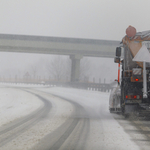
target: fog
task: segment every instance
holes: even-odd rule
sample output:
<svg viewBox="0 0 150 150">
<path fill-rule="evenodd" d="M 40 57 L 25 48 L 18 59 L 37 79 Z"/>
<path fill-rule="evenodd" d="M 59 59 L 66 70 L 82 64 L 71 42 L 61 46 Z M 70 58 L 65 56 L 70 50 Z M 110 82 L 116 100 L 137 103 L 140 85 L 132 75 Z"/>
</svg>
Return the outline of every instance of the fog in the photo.
<svg viewBox="0 0 150 150">
<path fill-rule="evenodd" d="M 0 33 L 9 34 L 36 35 L 48 36 L 61 37 L 68 37 L 81 38 L 94 39 L 117 40 L 121 41 L 122 38 L 125 34 L 125 29 L 130 25 L 134 26 L 138 31 L 149 30 L 150 23 L 148 19 L 145 17 L 150 11 L 149 7 L 150 1 L 146 0 L 140 1 L 142 0 L 124 0 L 120 1 L 116 0 L 74 0 L 70 1 L 64 0 L 25 0 L 27 1 L 19 0 L 0 0 L 0 18 L 1 22 L 0 29 Z M 31 66 L 38 66 L 37 76 L 48 77 L 49 75 L 46 68 L 46 64 L 51 60 L 55 59 L 54 55 L 13 53 L 8 53 L 0 52 L 0 70 L 1 76 L 22 76 L 27 72 L 31 72 Z M 113 63 L 113 59 L 105 58 L 88 58 L 90 65 L 90 71 L 88 72 L 89 80 L 93 82 L 93 77 L 98 82 L 100 77 L 103 82 L 104 78 L 109 82 L 114 80 L 117 76 L 117 65 Z"/>
<path fill-rule="evenodd" d="M 1 52 L 2 55 L 0 55 L 0 77 L 10 78 L 15 78 L 16 76 L 19 78 L 23 78 L 23 76 L 28 72 L 33 78 L 33 68 L 36 67 L 36 77 L 47 78 L 47 80 L 50 76 L 50 72 L 48 70 L 48 66 L 55 58 L 60 57 L 64 63 L 66 60 L 70 60 L 69 56 L 60 56 L 47 54 L 36 54 L 8 53 Z M 85 70 L 84 75 L 90 79 L 88 80 L 93 82 L 93 80 L 98 83 L 100 81 L 99 80 L 103 83 L 105 79 L 105 82 L 110 82 L 115 81 L 113 80 L 117 78 L 117 66 L 115 63 L 111 63 L 115 60 L 112 58 L 101 58 L 97 57 L 97 58 L 88 57 L 84 57 L 81 61 L 85 62 L 84 65 L 86 68 L 83 70 Z M 85 63 L 87 63 L 86 66 L 85 65 Z M 70 72 L 69 75 L 70 77 Z M 111 73 L 111 77 L 110 75 Z"/>
<path fill-rule="evenodd" d="M 147 17 L 144 17 L 150 12 L 149 8 L 150 4 L 150 0 L 120 0 L 122 1 L 114 0 L 70 0 L 72 1 L 64 0 L 10 0 L 0 0 L 0 18 L 1 22 L 0 29 L 0 33 L 18 34 L 50 36 L 67 37 L 87 38 L 96 39 L 121 40 L 125 33 L 125 29 L 130 25 L 135 26 L 138 31 L 149 30 L 150 23 Z"/>
</svg>

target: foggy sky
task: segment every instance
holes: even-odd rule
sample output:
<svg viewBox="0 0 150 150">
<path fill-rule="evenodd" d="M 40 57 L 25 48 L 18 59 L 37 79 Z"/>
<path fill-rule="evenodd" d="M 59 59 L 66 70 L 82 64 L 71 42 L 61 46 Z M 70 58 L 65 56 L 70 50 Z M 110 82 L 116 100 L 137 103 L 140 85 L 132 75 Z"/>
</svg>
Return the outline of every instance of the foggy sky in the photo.
<svg viewBox="0 0 150 150">
<path fill-rule="evenodd" d="M 150 10 L 149 8 L 150 4 L 150 0 L 0 0 L 0 33 L 13 34 L 38 35 L 48 36 L 63 37 L 87 38 L 94 39 L 119 40 L 120 42 L 125 33 L 125 29 L 130 25 L 134 26 L 138 31 L 142 31 L 149 30 L 150 24 L 149 18 Z M 51 59 L 51 55 L 29 54 L 7 53 L 0 52 L 0 72 L 2 73 L 14 68 L 19 71 L 20 69 L 25 68 L 30 65 L 37 63 L 41 59 Z M 116 73 L 117 65 L 113 63 L 113 59 L 96 58 L 98 59 L 93 60 L 92 64 L 99 64 L 95 70 L 101 70 L 100 72 L 104 77 L 109 74 L 111 74 L 113 80 Z M 97 79 L 99 77 L 96 72 Z M 97 63 L 94 62 L 97 61 Z"/>
<path fill-rule="evenodd" d="M 31 35 L 39 35 L 69 37 L 87 38 L 117 40 L 121 40 L 125 33 L 125 29 L 130 25 L 135 26 L 138 31 L 149 30 L 150 22 L 148 16 L 150 13 L 149 5 L 150 7 L 150 0 L 69 0 L 71 1 L 65 0 L 0 0 L 0 33 L 24 34 Z"/>
</svg>

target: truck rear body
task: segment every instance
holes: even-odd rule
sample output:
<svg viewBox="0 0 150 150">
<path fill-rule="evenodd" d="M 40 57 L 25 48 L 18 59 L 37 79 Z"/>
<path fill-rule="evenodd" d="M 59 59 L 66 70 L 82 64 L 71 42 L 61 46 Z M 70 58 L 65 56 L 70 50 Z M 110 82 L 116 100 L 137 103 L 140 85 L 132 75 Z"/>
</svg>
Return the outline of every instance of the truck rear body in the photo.
<svg viewBox="0 0 150 150">
<path fill-rule="evenodd" d="M 121 91 L 120 105 L 122 113 L 122 114 L 126 115 L 130 114 L 134 112 L 138 112 L 141 110 L 148 110 L 150 105 L 150 62 L 146 63 L 144 60 L 144 62 L 140 61 L 134 61 L 135 56 L 139 53 L 143 46 L 141 45 L 145 44 L 148 50 L 150 48 L 150 41 L 150 31 L 146 31 L 148 32 L 142 32 L 138 33 L 133 37 L 129 37 L 126 35 L 123 39 L 120 48 L 120 52 L 122 48 L 123 50 L 123 59 L 121 58 L 119 53 L 117 52 L 119 48 L 116 49 L 116 55 L 115 62 L 119 62 L 122 66 L 121 75 L 121 81 L 120 83 L 118 82 L 120 85 Z M 150 61 L 150 55 L 148 52 L 148 58 Z M 147 95 L 145 97 L 144 93 L 145 94 Z M 145 83 L 145 84 L 142 83 L 146 82 Z"/>
</svg>

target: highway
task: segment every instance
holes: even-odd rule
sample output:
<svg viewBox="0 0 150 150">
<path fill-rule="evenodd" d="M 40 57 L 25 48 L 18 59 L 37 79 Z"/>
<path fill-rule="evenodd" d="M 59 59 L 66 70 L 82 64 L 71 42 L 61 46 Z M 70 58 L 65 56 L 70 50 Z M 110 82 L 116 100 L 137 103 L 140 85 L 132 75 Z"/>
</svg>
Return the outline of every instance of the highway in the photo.
<svg viewBox="0 0 150 150">
<path fill-rule="evenodd" d="M 150 148 L 150 121 L 144 120 L 131 119 L 126 119 L 122 116 L 117 114 L 110 114 L 108 108 L 108 103 L 109 93 L 105 93 L 96 91 L 91 91 L 76 89 L 69 88 L 49 87 L 10 87 L 6 86 L 0 88 L 1 93 L 9 90 L 10 95 L 18 93 L 19 100 L 20 98 L 19 94 L 20 92 L 25 101 L 27 96 L 29 102 L 35 100 L 27 107 L 31 107 L 31 104 L 35 105 L 36 100 L 39 105 L 28 113 L 21 116 L 21 114 L 26 112 L 18 109 L 18 116 L 0 126 L 0 150 L 24 150 L 28 149 L 33 150 L 100 150 L 98 149 L 107 150 L 123 150 L 132 149 L 136 150 L 145 149 L 145 150 Z M 0 117 L 3 119 L 2 113 L 0 111 Z M 5 95 L 3 95 L 0 100 L 4 99 Z M 10 105 L 15 108 L 15 103 Z M 18 98 L 14 97 L 14 101 Z M 4 102 L 0 104 L 2 104 L 4 108 Z M 21 108 L 25 107 L 25 103 Z M 26 107 L 26 111 L 30 109 Z"/>
</svg>

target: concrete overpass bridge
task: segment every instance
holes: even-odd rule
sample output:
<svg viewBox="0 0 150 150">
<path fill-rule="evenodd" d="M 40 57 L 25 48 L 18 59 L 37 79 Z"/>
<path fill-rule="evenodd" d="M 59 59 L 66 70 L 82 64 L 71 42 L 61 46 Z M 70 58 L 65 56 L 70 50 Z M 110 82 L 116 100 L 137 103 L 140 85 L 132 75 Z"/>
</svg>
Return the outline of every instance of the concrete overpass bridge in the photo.
<svg viewBox="0 0 150 150">
<path fill-rule="evenodd" d="M 102 57 L 113 58 L 115 55 L 115 50 L 118 45 L 119 45 L 119 41 L 101 40 L 88 39 L 72 38 L 55 37 L 39 36 L 20 35 L 4 34 L 0 34 L 0 51 L 3 52 L 9 52 L 30 53 L 37 53 L 46 54 L 65 55 L 69 55 L 71 60 L 72 60 L 71 77 L 71 81 L 77 81 L 79 80 L 80 60 L 84 57 L 86 56 L 91 57 Z"/>
</svg>

